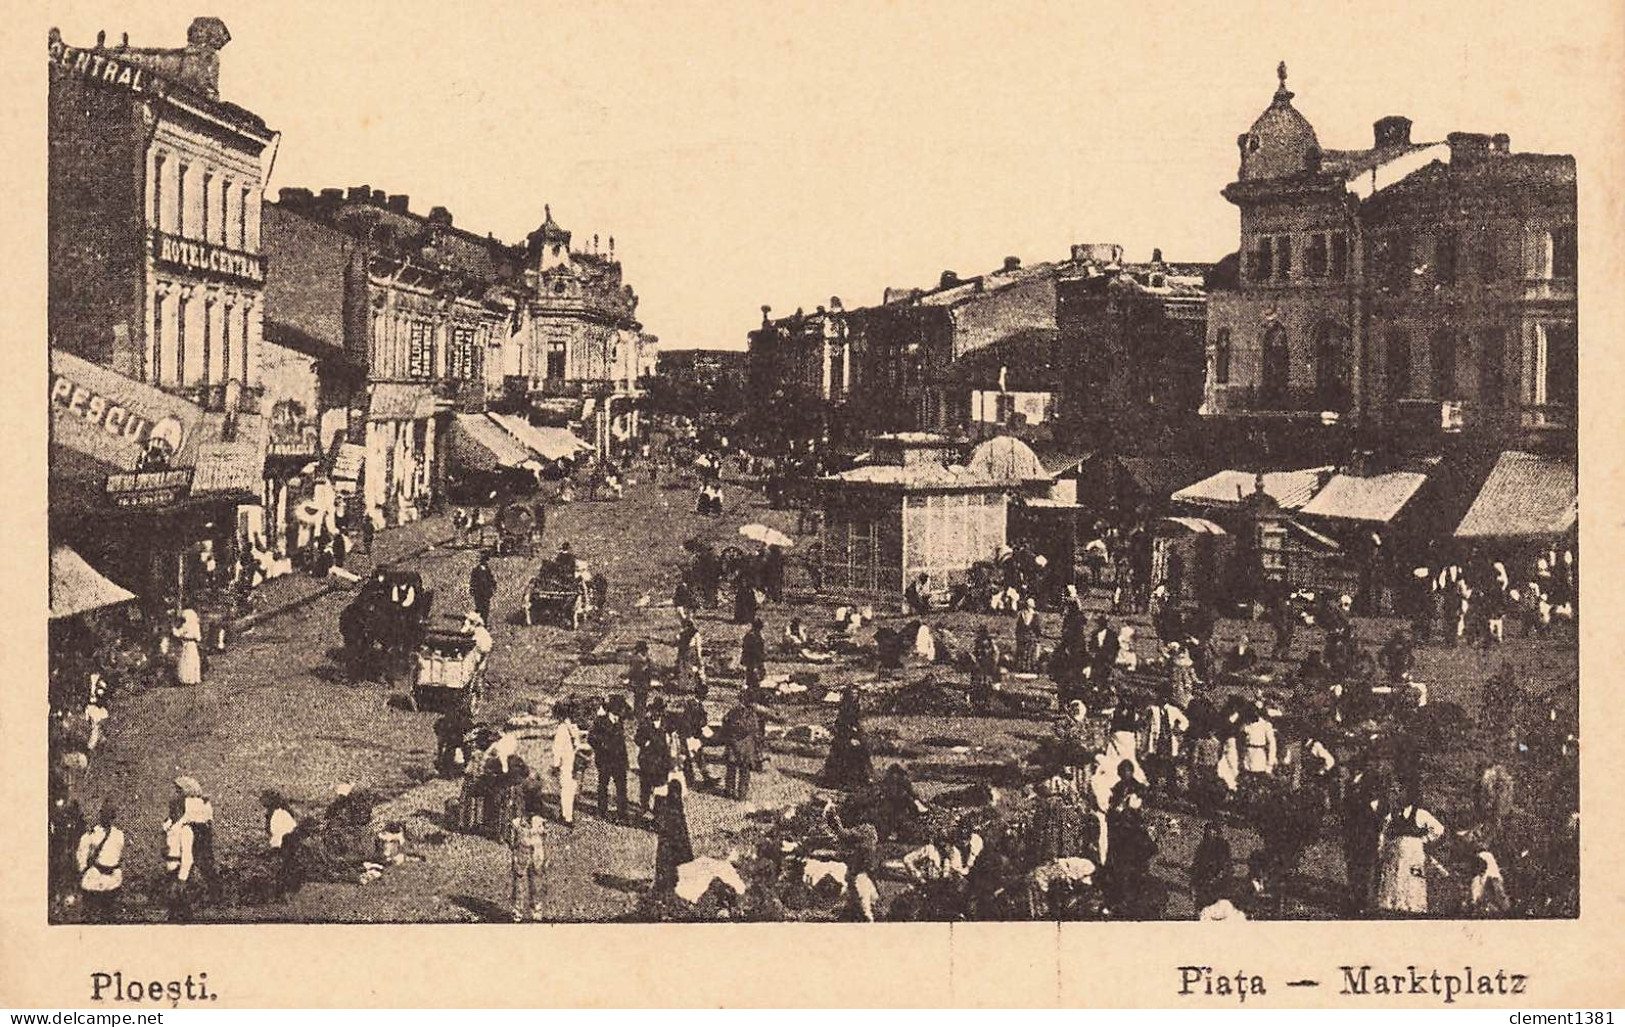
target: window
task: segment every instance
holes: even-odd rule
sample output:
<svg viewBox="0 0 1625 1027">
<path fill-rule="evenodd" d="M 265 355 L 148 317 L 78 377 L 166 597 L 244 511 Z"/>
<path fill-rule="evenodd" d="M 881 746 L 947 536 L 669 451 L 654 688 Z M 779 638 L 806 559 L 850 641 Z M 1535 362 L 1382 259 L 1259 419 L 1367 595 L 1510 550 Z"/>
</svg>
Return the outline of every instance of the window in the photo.
<svg viewBox="0 0 1625 1027">
<path fill-rule="evenodd" d="M 211 382 L 212 317 L 214 304 L 206 299 L 203 305 L 204 316 L 202 320 L 201 375 L 200 383 L 206 385 Z"/>
<path fill-rule="evenodd" d="M 1435 240 L 1435 271 L 1438 281 L 1444 284 L 1455 284 L 1457 277 L 1457 238 L 1455 232 L 1446 230 L 1440 233 Z"/>
<path fill-rule="evenodd" d="M 1285 404 L 1288 398 L 1290 382 L 1290 352 L 1285 330 L 1280 325 L 1273 325 L 1266 329 L 1263 342 L 1263 357 L 1260 387 L 1263 400 L 1267 406 L 1278 407 Z"/>
<path fill-rule="evenodd" d="M 232 243 L 231 234 L 231 222 L 229 216 L 229 210 L 232 191 L 232 183 L 228 178 L 221 181 L 219 208 L 220 244 L 224 247 L 231 247 Z"/>
<path fill-rule="evenodd" d="M 186 333 L 189 302 L 184 294 L 177 299 L 176 365 L 175 380 L 176 385 L 184 386 L 186 382 Z"/>
<path fill-rule="evenodd" d="M 177 167 L 177 190 L 176 213 L 174 228 L 174 234 L 181 236 L 186 235 L 187 213 L 187 188 L 188 166 L 184 163 L 179 163 Z"/>
<path fill-rule="evenodd" d="M 549 345 L 546 363 L 546 378 L 561 380 L 566 377 L 566 344 L 562 341 L 551 341 Z"/>
<path fill-rule="evenodd" d="M 1348 259 L 1348 246 L 1346 233 L 1340 232 L 1333 232 L 1330 238 L 1330 277 L 1337 280 L 1342 280 L 1347 277 Z"/>
<path fill-rule="evenodd" d="M 1385 361 L 1387 395 L 1391 401 L 1405 398 L 1409 395 L 1412 375 L 1410 340 L 1404 331 L 1392 328 L 1386 336 Z"/>
<path fill-rule="evenodd" d="M 1328 269 L 1328 257 L 1327 236 L 1321 232 L 1311 235 L 1306 255 L 1306 273 L 1313 277 L 1325 277 Z"/>
<path fill-rule="evenodd" d="M 251 380 L 250 349 L 251 309 L 249 300 L 241 304 L 242 316 L 242 329 L 241 334 L 242 356 L 240 375 L 244 386 L 251 386 L 255 383 Z"/>
<path fill-rule="evenodd" d="M 1347 407 L 1350 399 L 1350 388 L 1348 331 L 1339 325 L 1324 323 L 1315 328 L 1315 366 L 1317 398 L 1322 409 L 1340 411 Z"/>
<path fill-rule="evenodd" d="M 231 331 L 234 305 L 229 298 L 224 306 L 221 320 L 222 330 L 222 341 L 221 382 L 227 382 L 231 381 L 231 355 L 232 335 Z"/>
<path fill-rule="evenodd" d="M 1578 401 L 1578 354 L 1576 330 L 1574 324 L 1546 324 L 1541 326 L 1539 338 L 1544 350 L 1542 354 L 1542 394 L 1536 401 L 1546 404 L 1576 408 Z"/>
<path fill-rule="evenodd" d="M 200 207 L 200 229 L 199 238 L 206 242 L 210 241 L 211 187 L 214 178 L 209 172 L 205 171 L 202 176 L 202 185 Z"/>
<path fill-rule="evenodd" d="M 1273 272 L 1273 252 L 1272 239 L 1266 235 L 1258 239 L 1252 269 L 1252 279 L 1260 282 L 1269 280 Z"/>
<path fill-rule="evenodd" d="M 163 226 L 162 216 L 164 185 L 164 174 L 166 159 L 163 153 L 154 153 L 153 167 L 150 226 L 161 230 Z"/>
<path fill-rule="evenodd" d="M 1230 330 L 1226 328 L 1218 331 L 1215 338 L 1214 357 L 1214 383 L 1220 385 L 1228 385 L 1230 378 L 1231 348 Z"/>
<path fill-rule="evenodd" d="M 151 335 L 152 360 L 149 381 L 154 384 L 161 384 L 163 364 L 164 308 L 164 297 L 162 292 L 155 291 L 153 295 L 153 317 Z"/>
<path fill-rule="evenodd" d="M 1485 406 L 1497 407 L 1504 406 L 1507 380 L 1506 371 L 1506 333 L 1500 329 L 1490 329 L 1481 334 L 1479 349 L 1479 402 Z"/>
<path fill-rule="evenodd" d="M 1290 276 L 1292 268 L 1292 237 L 1283 235 L 1276 238 L 1277 260 L 1277 266 L 1276 273 L 1279 278 L 1286 278 Z"/>
<path fill-rule="evenodd" d="M 251 199 L 251 190 L 245 186 L 242 190 L 238 218 L 238 238 L 239 248 L 245 251 L 251 250 L 248 243 L 248 215 Z"/>
<path fill-rule="evenodd" d="M 1552 278 L 1571 280 L 1577 277 L 1577 242 L 1576 225 L 1571 224 L 1556 227 L 1552 233 Z"/>
<path fill-rule="evenodd" d="M 1457 399 L 1456 378 L 1456 338 L 1449 329 L 1439 329 L 1434 332 L 1429 341 L 1430 366 L 1432 379 L 1432 397 L 1441 400 Z"/>
<path fill-rule="evenodd" d="M 408 376 L 414 378 L 432 378 L 435 374 L 435 357 L 432 326 L 422 321 L 414 321 L 409 324 Z"/>
</svg>

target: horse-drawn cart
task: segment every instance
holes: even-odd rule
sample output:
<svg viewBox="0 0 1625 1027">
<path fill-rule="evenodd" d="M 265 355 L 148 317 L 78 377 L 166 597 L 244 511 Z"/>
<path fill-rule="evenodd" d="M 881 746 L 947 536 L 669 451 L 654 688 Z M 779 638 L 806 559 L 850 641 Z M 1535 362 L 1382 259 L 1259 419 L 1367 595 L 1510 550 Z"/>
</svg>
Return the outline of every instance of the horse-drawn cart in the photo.
<svg viewBox="0 0 1625 1027">
<path fill-rule="evenodd" d="M 551 622 L 571 630 L 577 630 L 585 620 L 602 607 L 606 587 L 602 576 L 590 574 L 584 567 L 578 567 L 572 574 L 551 563 L 544 563 L 530 582 L 524 606 L 525 625 L 532 626 L 541 622 Z"/>
<path fill-rule="evenodd" d="M 460 704 L 470 716 L 475 716 L 483 696 L 485 656 L 478 650 L 474 637 L 461 633 L 436 630 L 426 634 L 415 651 L 411 667 L 409 695 L 413 711 L 435 708 L 448 709 Z"/>
</svg>

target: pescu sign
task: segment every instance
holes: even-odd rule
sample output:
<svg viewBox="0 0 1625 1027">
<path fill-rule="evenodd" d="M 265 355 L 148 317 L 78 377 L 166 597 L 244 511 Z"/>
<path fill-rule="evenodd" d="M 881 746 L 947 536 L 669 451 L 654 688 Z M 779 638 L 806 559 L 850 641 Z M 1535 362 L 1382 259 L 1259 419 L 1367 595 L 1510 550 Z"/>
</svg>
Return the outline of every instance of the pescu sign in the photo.
<svg viewBox="0 0 1625 1027">
<path fill-rule="evenodd" d="M 103 53 L 70 47 L 53 38 L 49 48 L 50 62 L 89 82 L 123 89 L 137 94 L 161 97 L 169 92 L 168 82 L 150 71 L 127 61 L 118 60 Z"/>
<path fill-rule="evenodd" d="M 257 255 L 227 249 L 197 240 L 186 239 L 156 230 L 153 234 L 153 255 L 158 262 L 189 271 L 206 273 L 244 282 L 263 284 L 265 279 L 263 260 Z"/>
<path fill-rule="evenodd" d="M 58 415 L 75 418 L 112 438 L 147 451 L 161 449 L 172 455 L 180 451 L 185 442 L 187 429 L 179 418 L 171 415 L 154 419 L 146 417 L 116 399 L 103 395 L 63 374 L 52 374 L 49 399 Z"/>
</svg>

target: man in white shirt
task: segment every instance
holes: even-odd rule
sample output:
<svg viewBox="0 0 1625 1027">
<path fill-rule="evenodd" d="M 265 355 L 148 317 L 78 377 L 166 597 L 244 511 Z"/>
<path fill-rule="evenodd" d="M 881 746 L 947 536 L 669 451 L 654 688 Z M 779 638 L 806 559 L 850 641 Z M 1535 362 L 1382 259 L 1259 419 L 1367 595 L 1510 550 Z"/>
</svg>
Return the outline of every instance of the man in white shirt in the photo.
<svg viewBox="0 0 1625 1027">
<path fill-rule="evenodd" d="M 575 768 L 576 754 L 583 746 L 580 730 L 574 722 L 574 709 L 568 704 L 562 704 L 555 712 L 562 719 L 554 734 L 551 756 L 552 765 L 559 782 L 560 815 L 562 822 L 573 829 L 574 825 L 574 805 L 578 787 Z"/>
</svg>

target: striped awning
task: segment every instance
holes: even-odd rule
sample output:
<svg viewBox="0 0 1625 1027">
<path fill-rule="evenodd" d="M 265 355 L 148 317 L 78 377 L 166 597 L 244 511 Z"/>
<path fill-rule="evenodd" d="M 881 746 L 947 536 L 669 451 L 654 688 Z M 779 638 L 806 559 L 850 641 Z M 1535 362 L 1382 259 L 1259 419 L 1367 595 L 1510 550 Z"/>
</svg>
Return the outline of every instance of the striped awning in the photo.
<svg viewBox="0 0 1625 1027">
<path fill-rule="evenodd" d="M 369 420 L 421 420 L 433 417 L 437 411 L 433 391 L 429 386 L 403 383 L 379 383 L 372 386 L 368 415 Z"/>
<path fill-rule="evenodd" d="M 1427 481 L 1426 474 L 1411 472 L 1394 472 L 1368 476 L 1337 474 L 1301 510 L 1302 515 L 1387 524 L 1399 513 Z"/>
<path fill-rule="evenodd" d="M 1578 486 L 1575 463 L 1572 459 L 1511 451 L 1502 453 L 1454 534 L 1459 538 L 1548 538 L 1566 533 L 1576 525 L 1578 514 Z"/>
<path fill-rule="evenodd" d="M 265 418 L 258 415 L 238 414 L 233 422 L 228 422 L 224 415 L 211 414 L 206 417 L 207 438 L 199 444 L 197 466 L 193 477 L 191 493 L 194 497 L 255 496 L 262 492 L 268 428 Z"/>
<path fill-rule="evenodd" d="M 566 459 L 592 447 L 566 429 L 533 425 L 521 417 L 510 414 L 489 413 L 489 417 L 504 430 L 522 444 L 550 460 Z"/>
<path fill-rule="evenodd" d="M 488 471 L 498 468 L 516 468 L 535 458 L 535 454 L 496 423 L 482 414 L 456 414 L 453 420 L 451 434 L 451 453 L 453 461 L 468 469 Z"/>
</svg>

